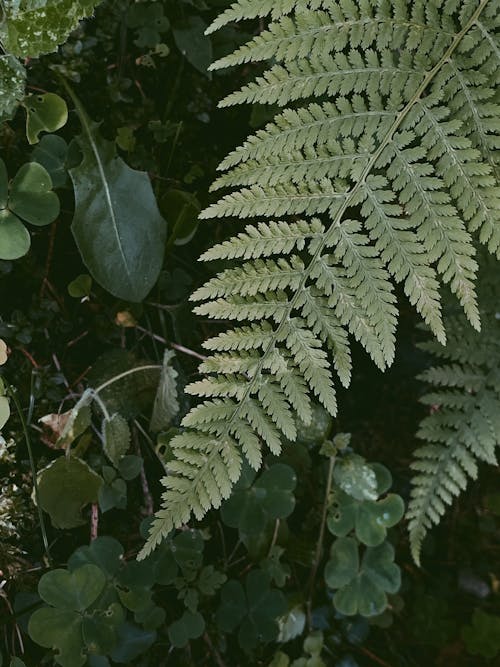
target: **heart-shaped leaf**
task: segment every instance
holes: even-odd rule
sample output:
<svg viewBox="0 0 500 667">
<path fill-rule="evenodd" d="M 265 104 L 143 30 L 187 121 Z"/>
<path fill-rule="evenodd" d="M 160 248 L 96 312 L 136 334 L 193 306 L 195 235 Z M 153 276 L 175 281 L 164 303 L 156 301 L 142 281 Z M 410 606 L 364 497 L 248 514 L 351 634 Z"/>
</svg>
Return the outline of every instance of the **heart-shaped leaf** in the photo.
<svg viewBox="0 0 500 667">
<path fill-rule="evenodd" d="M 117 603 L 113 603 L 105 610 L 96 612 L 91 616 L 85 616 L 82 625 L 82 632 L 87 651 L 92 654 L 108 654 L 114 649 L 118 641 L 117 629 L 125 622 L 125 612 L 122 606 Z"/>
<path fill-rule="evenodd" d="M 66 610 L 56 609 L 52 607 L 44 607 L 35 611 L 31 616 L 28 626 L 28 631 L 32 640 L 41 646 L 56 650 L 55 661 L 63 667 L 81 667 L 86 663 L 87 657 L 84 653 L 84 643 L 82 633 L 82 618 L 79 614 Z"/>
<path fill-rule="evenodd" d="M 25 164 L 21 167 L 12 181 L 8 205 L 10 210 L 23 220 L 37 226 L 43 226 L 51 223 L 57 218 L 60 208 L 58 196 L 52 191 L 52 182 L 50 176 L 44 167 L 35 162 Z"/>
<path fill-rule="evenodd" d="M 105 576 L 100 568 L 92 564 L 85 564 L 73 571 L 58 569 L 52 570 L 42 576 L 38 586 L 38 591 L 41 598 L 50 605 L 62 610 L 83 611 L 92 605 L 100 595 L 106 583 Z"/>
<path fill-rule="evenodd" d="M 118 637 L 118 642 L 116 647 L 112 652 L 110 656 L 114 662 L 123 663 L 129 663 L 147 650 L 154 643 L 157 635 L 155 631 L 146 631 L 130 623 L 123 623 L 119 628 L 117 633 Z"/>
<path fill-rule="evenodd" d="M 53 525 L 59 528 L 72 528 L 86 522 L 81 515 L 81 509 L 89 503 L 97 502 L 99 490 L 103 482 L 102 478 L 96 473 L 83 461 L 75 457 L 68 458 L 62 455 L 39 473 L 38 484 L 38 498 L 42 509 L 50 515 Z"/>
<path fill-rule="evenodd" d="M 54 132 L 63 127 L 67 123 L 68 113 L 66 103 L 61 97 L 53 93 L 46 93 L 39 95 L 30 95 L 25 97 L 23 104 L 26 110 L 26 135 L 30 144 L 34 144 L 38 142 L 40 132 Z"/>
<path fill-rule="evenodd" d="M 0 209 L 0 259 L 7 260 L 15 260 L 25 255 L 29 250 L 31 243 L 30 234 L 18 218 L 7 209 Z"/>
</svg>

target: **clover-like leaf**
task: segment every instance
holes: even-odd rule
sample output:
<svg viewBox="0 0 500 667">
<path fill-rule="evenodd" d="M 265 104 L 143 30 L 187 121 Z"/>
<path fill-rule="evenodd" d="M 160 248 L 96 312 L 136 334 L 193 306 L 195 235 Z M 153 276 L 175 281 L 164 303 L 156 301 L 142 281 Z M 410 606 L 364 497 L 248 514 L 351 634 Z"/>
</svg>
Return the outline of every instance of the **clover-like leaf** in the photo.
<svg viewBox="0 0 500 667">
<path fill-rule="evenodd" d="M 490 659 L 495 658 L 500 652 L 500 617 L 489 614 L 480 609 L 475 609 L 472 617 L 471 624 L 462 628 L 462 637 L 469 653 L 473 655 L 479 655 L 485 658 Z"/>
<path fill-rule="evenodd" d="M 199 612 L 191 612 L 186 610 L 183 614 L 182 617 L 170 625 L 168 629 L 168 635 L 172 645 L 178 648 L 184 647 L 190 639 L 195 639 L 199 637 L 203 634 L 205 627 L 205 621 Z"/>
<path fill-rule="evenodd" d="M 167 31 L 170 26 L 168 18 L 164 14 L 163 7 L 158 4 L 154 4 L 146 5 L 142 3 L 138 5 L 131 5 L 127 14 L 127 25 L 137 30 L 137 36 L 133 43 L 139 47 L 154 48 L 157 44 L 161 42 L 161 34 Z"/>
<path fill-rule="evenodd" d="M 26 134 L 29 144 L 39 143 L 39 135 L 42 131 L 49 132 L 54 132 L 61 128 L 66 124 L 68 116 L 68 112 L 66 103 L 63 98 L 53 93 L 44 93 L 46 94 L 30 95 L 26 96 L 23 101 L 23 105 L 26 111 Z"/>
<path fill-rule="evenodd" d="M 170 548 L 176 562 L 183 570 L 196 570 L 202 565 L 204 543 L 201 533 L 196 530 L 188 530 L 180 533 L 173 539 Z"/>
<path fill-rule="evenodd" d="M 336 464 L 334 468 L 334 480 L 339 487 L 345 492 L 357 500 L 363 500 L 367 499 L 374 500 L 378 497 L 377 488 L 377 478 L 375 472 L 372 467 L 367 464 L 364 458 L 356 454 L 351 454 L 341 458 Z"/>
<path fill-rule="evenodd" d="M 238 638 L 240 646 L 246 650 L 250 650 L 259 643 L 266 643 L 276 638 L 279 632 L 277 618 L 286 612 L 287 604 L 284 595 L 279 591 L 270 587 L 270 576 L 261 570 L 252 570 L 245 578 L 245 590 L 238 581 L 231 580 L 224 585 L 221 592 L 221 603 L 216 614 L 216 619 L 219 626 L 224 632 L 232 632 L 239 626 Z"/>
<path fill-rule="evenodd" d="M 2 55 L 0 58 L 0 122 L 10 119 L 14 114 L 24 94 L 26 75 L 26 71 L 23 65 L 13 55 Z"/>
<path fill-rule="evenodd" d="M 353 493 L 357 496 L 361 495 L 359 486 L 353 483 L 348 486 L 343 485 L 352 493 L 346 493 L 345 490 L 336 489 L 333 495 L 333 501 L 330 507 L 327 522 L 328 527 L 331 533 L 338 537 L 344 537 L 353 530 L 359 541 L 368 546 L 376 546 L 382 543 L 386 537 L 387 529 L 397 524 L 401 519 L 404 513 L 404 503 L 400 496 L 395 494 L 389 494 L 384 498 L 377 500 L 376 498 L 390 487 L 391 483 L 390 473 L 384 466 L 373 463 L 370 467 L 376 479 L 375 493 L 375 500 L 354 498 Z"/>
<path fill-rule="evenodd" d="M 241 533 L 251 535 L 261 532 L 266 524 L 279 518 L 286 518 L 292 513 L 295 506 L 295 499 L 293 494 L 296 484 L 296 474 L 292 468 L 284 464 L 275 464 L 263 473 L 256 482 L 252 484 L 253 473 L 248 470 L 244 471 L 230 498 L 222 505 L 221 514 L 223 522 L 230 527 L 238 528 Z"/>
<path fill-rule="evenodd" d="M 100 568 L 106 574 L 112 578 L 119 570 L 123 562 L 123 555 L 124 551 L 122 545 L 114 538 L 107 536 L 101 536 L 92 541 L 90 545 L 79 547 L 71 556 L 68 561 L 68 567 L 71 572 L 85 564 L 92 564 Z"/>
<path fill-rule="evenodd" d="M 378 615 L 384 611 L 387 605 L 387 598 L 386 593 L 395 593 L 399 589 L 401 581 L 400 569 L 394 562 L 394 549 L 387 541 L 376 547 L 368 547 L 365 552 L 360 565 L 357 541 L 353 538 L 346 537 L 337 539 L 331 550 L 331 557 L 325 568 L 325 579 L 328 586 L 333 589 L 337 589 L 333 599 L 333 603 L 337 611 L 348 616 L 358 614 L 366 617 Z"/>
<path fill-rule="evenodd" d="M 84 616 L 82 624 L 82 634 L 88 653 L 93 654 L 106 654 L 111 652 L 117 644 L 118 640 L 117 630 L 125 622 L 125 612 L 122 606 L 117 603 L 113 603 L 106 609 L 97 611 L 91 615 Z"/>
<path fill-rule="evenodd" d="M 105 585 L 105 577 L 100 568 L 92 564 L 85 564 L 73 571 L 62 569 L 51 570 L 41 577 L 38 587 L 38 592 L 41 598 L 48 604 L 59 609 L 73 611 L 85 611 L 98 598 Z"/>
<path fill-rule="evenodd" d="M 157 635 L 154 630 L 144 630 L 131 623 L 126 622 L 119 627 L 117 633 L 118 637 L 118 641 L 117 645 L 110 655 L 111 659 L 115 662 L 122 663 L 128 663 L 136 658 L 147 650 L 155 642 Z"/>
<path fill-rule="evenodd" d="M 84 642 L 82 634 L 82 624 L 83 618 L 78 613 L 49 607 L 44 607 L 35 611 L 29 620 L 28 631 L 32 640 L 41 646 L 53 649 L 57 652 L 54 657 L 56 663 L 64 667 L 80 667 L 86 663 L 87 657 L 84 653 Z"/>
<path fill-rule="evenodd" d="M 99 490 L 103 482 L 102 478 L 83 461 L 75 457 L 61 456 L 39 472 L 38 483 L 38 497 L 41 508 L 50 515 L 53 525 L 59 528 L 72 528 L 86 522 L 81 515 L 81 509 L 89 503 L 97 502 Z"/>
</svg>

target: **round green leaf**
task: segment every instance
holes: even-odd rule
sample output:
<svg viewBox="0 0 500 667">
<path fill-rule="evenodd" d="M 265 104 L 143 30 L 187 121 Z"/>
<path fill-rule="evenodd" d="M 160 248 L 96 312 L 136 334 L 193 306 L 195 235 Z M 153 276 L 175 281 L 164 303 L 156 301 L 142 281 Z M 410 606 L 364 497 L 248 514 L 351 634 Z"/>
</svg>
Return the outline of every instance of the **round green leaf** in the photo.
<svg viewBox="0 0 500 667">
<path fill-rule="evenodd" d="M 124 551 L 122 545 L 114 538 L 107 536 L 102 536 L 93 540 L 89 546 L 82 546 L 77 549 L 68 560 L 68 569 L 74 570 L 85 564 L 94 564 L 111 577 L 115 575 L 118 571 L 123 562 L 123 555 Z"/>
<path fill-rule="evenodd" d="M 187 644 L 190 639 L 195 639 L 199 637 L 203 634 L 205 627 L 205 623 L 203 618 L 199 612 L 193 613 L 189 611 L 185 611 L 182 617 L 177 621 L 171 624 L 168 629 L 169 638 L 173 646 L 181 648 Z"/>
<path fill-rule="evenodd" d="M 394 494 L 390 494 L 385 498 L 373 503 L 364 503 L 359 506 L 356 516 L 356 535 L 361 542 L 368 546 L 376 546 L 382 543 L 386 536 L 387 528 L 391 527 L 398 523 L 402 518 L 404 513 L 404 503 L 400 496 Z"/>
<path fill-rule="evenodd" d="M 31 243 L 30 234 L 20 220 L 7 209 L 0 209 L 0 259 L 5 260 L 12 260 L 17 259 L 25 255 L 29 250 Z"/>
<path fill-rule="evenodd" d="M 339 487 L 347 494 L 358 500 L 370 499 L 374 501 L 377 497 L 377 478 L 375 473 L 371 466 L 367 465 L 364 458 L 356 454 L 350 454 L 340 459 L 334 467 L 334 480 Z"/>
<path fill-rule="evenodd" d="M 32 640 L 41 646 L 56 650 L 55 661 L 63 667 L 82 667 L 86 662 L 87 657 L 84 653 L 84 644 L 82 634 L 82 617 L 76 612 L 48 607 L 35 610 L 31 617 L 28 626 L 28 631 Z"/>
<path fill-rule="evenodd" d="M 120 414 L 116 413 L 109 418 L 104 418 L 102 431 L 103 439 L 103 446 L 104 452 L 114 465 L 116 466 L 130 446 L 130 442 L 131 436 L 129 427 L 127 422 Z"/>
<path fill-rule="evenodd" d="M 39 473 L 38 490 L 39 501 L 42 509 L 50 515 L 53 525 L 59 528 L 72 528 L 86 522 L 81 515 L 81 509 L 89 503 L 97 502 L 99 490 L 103 482 L 102 478 L 96 473 L 83 461 L 75 457 L 68 458 L 64 455 L 54 461 L 46 468 Z"/>
<path fill-rule="evenodd" d="M 0 396 L 0 428 L 1 430 L 8 420 L 10 416 L 10 409 L 9 400 L 4 396 Z"/>
<path fill-rule="evenodd" d="M 9 209 L 22 219 L 34 225 L 41 226 L 49 224 L 57 218 L 60 210 L 59 200 L 57 196 L 52 190 L 52 182 L 50 176 L 44 167 L 35 162 L 25 164 L 21 167 L 12 181 L 9 199 Z"/>
<path fill-rule="evenodd" d="M 345 537 L 337 539 L 332 546 L 329 560 L 325 568 L 325 579 L 328 586 L 332 588 L 339 588 L 350 582 L 356 575 L 359 566 L 358 547 L 356 541 L 352 538 Z"/>
<path fill-rule="evenodd" d="M 39 163 L 46 169 L 50 176 L 54 188 L 62 187 L 66 185 L 68 178 L 66 163 L 68 152 L 68 145 L 64 139 L 57 135 L 49 134 L 42 137 L 40 141 L 34 149 L 31 156 L 31 161 Z"/>
<path fill-rule="evenodd" d="M 81 274 L 68 284 L 68 291 L 69 295 L 75 298 L 81 298 L 85 297 L 89 295 L 92 287 L 92 279 L 90 275 L 86 274 Z"/>
<path fill-rule="evenodd" d="M 0 157 L 0 209 L 3 209 L 7 207 L 8 197 L 8 175 L 6 167 L 4 162 Z"/>
<path fill-rule="evenodd" d="M 106 583 L 105 577 L 101 569 L 92 564 L 85 564 L 72 572 L 62 569 L 55 569 L 43 575 L 38 586 L 39 595 L 47 603 L 62 610 L 83 611 L 89 607 L 100 595 Z"/>
<path fill-rule="evenodd" d="M 27 114 L 26 121 L 26 135 L 30 144 L 34 144 L 38 142 L 40 132 L 54 132 L 63 127 L 67 123 L 68 113 L 66 102 L 61 97 L 53 93 L 44 93 L 46 94 L 30 95 L 26 96 L 23 102 Z"/>
<path fill-rule="evenodd" d="M 117 629 L 118 641 L 117 645 L 110 655 L 111 659 L 115 662 L 122 663 L 129 663 L 143 653 L 149 649 L 151 645 L 155 642 L 157 635 L 155 631 L 143 630 L 135 625 L 125 622 Z"/>
</svg>

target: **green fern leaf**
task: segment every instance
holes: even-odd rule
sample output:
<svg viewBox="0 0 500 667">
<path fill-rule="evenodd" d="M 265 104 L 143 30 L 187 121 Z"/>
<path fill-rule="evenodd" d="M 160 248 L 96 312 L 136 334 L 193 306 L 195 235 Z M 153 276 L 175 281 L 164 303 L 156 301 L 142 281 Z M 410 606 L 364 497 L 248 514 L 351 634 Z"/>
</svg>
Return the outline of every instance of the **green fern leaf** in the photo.
<svg viewBox="0 0 500 667">
<path fill-rule="evenodd" d="M 236 326 L 208 340 L 204 346 L 214 354 L 199 367 L 204 376 L 187 390 L 207 399 L 185 416 L 166 481 L 170 486 L 152 535 L 143 555 L 167 532 L 193 515 L 199 516 L 229 492 L 233 477 L 223 471 L 222 442 L 237 458 L 241 451 L 255 468 L 259 465 L 265 448 L 278 453 L 283 438 L 294 439 L 296 417 L 311 422 L 311 394 L 335 415 L 336 405 L 334 369 L 346 387 L 351 376 L 350 335 L 357 339 L 382 370 L 393 362 L 397 319 L 394 282 L 402 282 L 405 294 L 442 344 L 446 338 L 442 319 L 440 289 L 445 283 L 458 299 L 470 323 L 477 329 L 480 324 L 475 287 L 477 242 L 500 256 L 498 154 L 500 125 L 495 91 L 499 76 L 498 0 L 449 0 L 442 2 L 391 0 L 238 0 L 211 25 L 210 32 L 232 21 L 270 17 L 257 36 L 213 65 L 211 69 L 271 60 L 261 75 L 224 99 L 221 106 L 245 103 L 276 104 L 284 108 L 274 119 L 227 156 L 212 189 L 228 190 L 202 213 L 201 218 L 228 217 L 250 220 L 244 230 L 204 253 L 202 260 L 235 261 L 195 292 L 197 315 L 236 322 Z M 473 426 L 462 436 L 465 446 L 451 461 L 438 450 L 421 456 L 423 467 L 442 471 L 448 488 L 414 523 L 414 535 L 440 514 L 442 507 L 474 470 L 469 461 L 471 448 L 478 447 L 483 460 L 492 460 L 493 424 L 480 445 Z M 454 391 L 446 395 L 447 410 L 466 409 Z M 458 429 L 455 422 L 440 426 L 443 436 Z M 215 465 L 223 484 L 216 493 Z M 453 475 L 444 474 L 453 463 Z"/>
</svg>

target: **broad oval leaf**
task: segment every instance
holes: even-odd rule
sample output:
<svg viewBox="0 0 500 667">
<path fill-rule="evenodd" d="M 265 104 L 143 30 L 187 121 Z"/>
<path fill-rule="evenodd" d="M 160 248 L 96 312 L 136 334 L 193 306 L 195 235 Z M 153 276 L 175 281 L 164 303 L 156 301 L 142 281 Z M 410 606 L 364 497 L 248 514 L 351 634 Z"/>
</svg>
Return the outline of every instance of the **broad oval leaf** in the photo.
<svg viewBox="0 0 500 667">
<path fill-rule="evenodd" d="M 36 57 L 42 54 L 55 51 L 59 45 L 65 42 L 68 36 L 77 26 L 80 20 L 91 15 L 98 0 L 38 0 L 34 3 L 27 0 L 5 0 L 2 4 L 3 12 L 3 18 L 0 28 L 0 40 L 4 49 L 10 53 L 22 57 Z"/>
<path fill-rule="evenodd" d="M 11 55 L 2 55 L 0 58 L 0 122 L 11 118 L 18 107 L 19 101 L 23 98 L 25 85 L 26 71 L 22 64 L 16 58 Z"/>
<path fill-rule="evenodd" d="M 10 416 L 10 408 L 8 399 L 4 396 L 0 396 L 0 430 L 5 425 L 8 420 Z"/>
<path fill-rule="evenodd" d="M 84 155 L 81 164 L 70 171 L 75 193 L 75 208 L 72 231 L 83 260 L 95 280 L 116 297 L 129 301 L 138 302 L 144 299 L 156 281 L 162 266 L 166 233 L 166 224 L 159 212 L 148 174 L 131 169 L 121 158 L 116 156 L 114 144 L 105 140 L 98 134 L 98 125 L 90 120 L 77 100 L 74 99 L 84 132 L 77 139 Z"/>
</svg>

